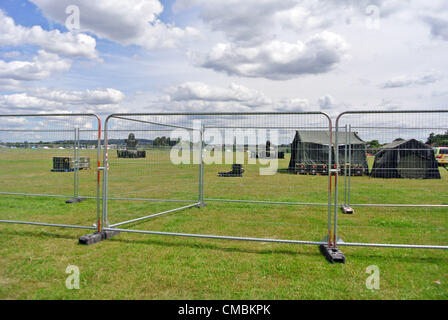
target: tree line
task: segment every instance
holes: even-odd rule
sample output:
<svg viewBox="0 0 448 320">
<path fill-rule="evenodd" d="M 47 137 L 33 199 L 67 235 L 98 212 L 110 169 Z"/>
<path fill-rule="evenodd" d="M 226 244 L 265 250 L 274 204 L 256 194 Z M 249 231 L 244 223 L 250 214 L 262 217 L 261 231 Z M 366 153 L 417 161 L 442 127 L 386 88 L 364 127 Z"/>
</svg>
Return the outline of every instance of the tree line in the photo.
<svg viewBox="0 0 448 320">
<path fill-rule="evenodd" d="M 443 134 L 439 134 L 431 133 L 429 136 L 427 142 L 426 140 L 426 144 L 430 145 L 439 146 L 448 146 L 448 130 Z"/>
</svg>

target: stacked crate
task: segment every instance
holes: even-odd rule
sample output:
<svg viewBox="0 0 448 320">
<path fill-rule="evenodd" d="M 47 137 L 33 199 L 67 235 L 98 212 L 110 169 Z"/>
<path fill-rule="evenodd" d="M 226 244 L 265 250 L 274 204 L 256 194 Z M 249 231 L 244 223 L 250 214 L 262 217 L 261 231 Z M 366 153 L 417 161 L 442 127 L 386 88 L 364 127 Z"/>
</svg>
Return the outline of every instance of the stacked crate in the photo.
<svg viewBox="0 0 448 320">
<path fill-rule="evenodd" d="M 71 157 L 53 157 L 53 169 L 50 171 L 57 172 L 67 172 L 74 171 L 75 167 L 75 163 L 73 158 Z M 79 160 L 79 170 L 85 170 L 90 169 L 90 158 L 88 157 L 80 157 Z"/>
</svg>

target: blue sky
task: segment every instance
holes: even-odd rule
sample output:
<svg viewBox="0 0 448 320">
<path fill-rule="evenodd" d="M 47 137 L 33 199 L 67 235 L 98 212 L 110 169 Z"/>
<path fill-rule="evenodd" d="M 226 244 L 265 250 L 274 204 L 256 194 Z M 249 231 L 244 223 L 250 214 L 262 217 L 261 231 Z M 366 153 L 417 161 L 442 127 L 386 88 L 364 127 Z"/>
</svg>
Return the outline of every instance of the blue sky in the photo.
<svg viewBox="0 0 448 320">
<path fill-rule="evenodd" d="M 45 17 L 41 15 L 38 7 L 32 3 L 26 0 L 4 0 L 1 4 L 1 8 L 9 15 L 7 16 L 13 17 L 16 23 L 25 26 L 31 27 L 35 25 L 39 25 L 48 30 L 49 28 L 48 21 Z"/>
<path fill-rule="evenodd" d="M 333 116 L 346 109 L 389 109 L 446 108 L 448 97 L 446 70 L 448 66 L 448 4 L 441 0 L 426 3 L 414 0 L 330 1 L 304 0 L 266 1 L 171 0 L 167 1 L 149 0 L 94 0 L 5 0 L 0 3 L 0 106 L 2 113 L 59 111 L 68 112 L 93 112 L 104 114 L 114 112 L 205 111 L 325 111 Z M 64 10 L 74 4 L 79 10 L 79 28 L 69 29 L 64 25 L 68 16 Z"/>
</svg>

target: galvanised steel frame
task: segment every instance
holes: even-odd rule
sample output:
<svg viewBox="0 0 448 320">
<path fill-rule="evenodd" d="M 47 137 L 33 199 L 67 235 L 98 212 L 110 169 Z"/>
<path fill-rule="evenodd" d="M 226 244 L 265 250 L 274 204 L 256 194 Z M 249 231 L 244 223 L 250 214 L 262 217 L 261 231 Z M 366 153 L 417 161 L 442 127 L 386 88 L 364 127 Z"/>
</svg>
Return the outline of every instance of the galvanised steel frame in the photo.
<svg viewBox="0 0 448 320">
<path fill-rule="evenodd" d="M 289 202 L 260 201 L 221 199 L 214 199 L 204 198 L 204 175 L 203 146 L 204 130 L 208 128 L 218 129 L 227 128 L 222 126 L 212 127 L 201 126 L 200 131 L 201 160 L 199 166 L 198 197 L 198 201 L 191 204 L 174 209 L 145 216 L 109 225 L 108 218 L 108 200 L 137 200 L 130 198 L 108 198 L 108 169 L 104 170 L 103 181 L 103 206 L 102 210 L 103 226 L 103 231 L 115 231 L 133 233 L 172 236 L 215 239 L 263 242 L 286 243 L 309 245 L 327 245 L 331 246 L 331 223 L 332 216 L 331 211 L 332 191 L 331 186 L 333 169 L 328 176 L 328 203 L 311 203 Z M 291 205 L 305 205 L 328 206 L 328 233 L 323 241 L 292 240 L 226 236 L 199 234 L 177 233 L 142 230 L 121 229 L 116 227 L 128 224 L 179 211 L 193 207 L 204 207 L 206 202 L 214 202 L 212 201 L 237 202 L 260 204 Z M 281 115 L 312 115 L 321 116 L 328 121 L 328 125 L 323 129 L 328 131 L 329 140 L 328 143 L 329 152 L 328 161 L 328 168 L 331 168 L 332 158 L 332 154 L 331 149 L 333 145 L 332 136 L 332 122 L 330 117 L 326 114 L 322 112 L 248 112 L 244 113 L 139 113 L 113 114 L 107 117 L 104 127 L 104 143 L 105 149 L 103 159 L 103 168 L 108 168 L 108 141 L 109 121 L 114 118 L 124 120 L 133 121 L 163 126 L 188 130 L 198 130 L 193 128 L 189 127 L 130 118 L 128 117 L 155 116 L 232 116 Z M 154 201 L 174 201 L 167 199 L 154 199 Z M 252 128 L 272 129 L 271 127 L 251 127 Z M 151 201 L 151 199 L 137 199 L 143 201 Z M 300 129 L 298 126 L 290 129 Z"/>
<path fill-rule="evenodd" d="M 188 202 L 188 201 L 168 199 L 132 198 L 118 197 L 108 197 L 108 182 L 107 175 L 108 161 L 107 157 L 108 135 L 108 121 L 112 118 L 122 118 L 126 120 L 137 120 L 122 117 L 143 116 L 153 116 L 218 115 L 274 115 L 278 114 L 315 115 L 321 115 L 328 119 L 329 147 L 333 146 L 335 150 L 339 150 L 338 134 L 340 119 L 346 114 L 373 114 L 410 113 L 414 114 L 433 113 L 446 113 L 448 110 L 414 110 L 410 111 L 352 111 L 342 113 L 337 117 L 335 131 L 335 141 L 332 141 L 333 126 L 330 118 L 327 114 L 320 112 L 288 113 L 191 113 L 118 114 L 111 115 L 107 118 L 104 133 L 104 143 L 103 166 L 100 166 L 101 148 L 101 120 L 96 114 L 34 114 L 0 115 L 0 117 L 56 117 L 79 116 L 91 116 L 96 118 L 98 122 L 98 142 L 97 153 L 98 161 L 97 168 L 98 172 L 97 183 L 97 226 L 84 226 L 8 220 L 0 220 L 0 223 L 22 224 L 40 226 L 87 229 L 102 231 L 116 231 L 143 234 L 214 239 L 263 242 L 285 243 L 311 245 L 347 246 L 392 248 L 439 249 L 448 249 L 448 246 L 372 243 L 344 242 L 338 239 L 338 173 L 340 169 L 339 158 L 339 152 L 335 152 L 335 168 L 331 170 L 328 179 L 328 203 L 310 203 L 290 202 L 258 201 L 227 199 L 210 199 L 204 198 L 204 167 L 203 160 L 199 166 L 198 200 L 189 205 L 166 211 L 153 214 L 127 221 L 120 222 L 112 225 L 107 225 L 107 200 L 159 201 L 176 202 Z M 201 234 L 175 233 L 154 231 L 123 229 L 118 227 L 127 224 L 186 209 L 195 206 L 201 206 L 210 201 L 236 202 L 284 205 L 312 205 L 328 207 L 328 238 L 321 241 L 291 240 L 225 236 Z M 353 206 L 380 207 L 448 207 L 448 205 L 412 204 L 350 204 L 350 197 L 346 195 L 346 204 Z M 335 201 L 332 205 L 332 175 L 335 175 Z M 100 171 L 104 171 L 102 197 L 100 193 Z M 62 195 L 28 194 L 34 196 L 59 197 L 67 197 Z M 190 130 L 196 129 L 158 123 L 158 125 L 165 125 Z M 332 152 L 329 152 L 328 165 L 332 167 Z M 346 192 L 350 194 L 350 183 L 348 183 Z M 202 141 L 204 128 L 203 126 L 200 130 Z M 103 198 L 102 209 L 100 211 L 100 202 Z M 332 217 L 331 208 L 335 209 Z M 23 195 L 21 194 L 8 193 L 12 195 Z M 351 131 L 351 125 L 346 131 Z M 350 180 L 350 174 L 346 178 Z"/>
<path fill-rule="evenodd" d="M 67 118 L 76 117 L 93 117 L 98 124 L 97 137 L 97 174 L 96 197 L 83 197 L 85 198 L 96 199 L 97 204 L 96 213 L 96 220 L 93 226 L 84 226 L 74 225 L 58 224 L 38 222 L 21 221 L 11 220 L 0 220 L 0 223 L 20 224 L 40 226 L 71 228 L 95 230 L 100 231 L 101 229 L 101 222 L 100 201 L 101 197 L 100 178 L 100 171 L 103 169 L 100 167 L 101 149 L 101 120 L 99 116 L 95 114 L 1 114 L 0 118 L 53 118 L 51 117 L 59 118 L 63 117 Z M 73 199 L 79 199 L 79 174 L 78 170 L 79 164 L 79 144 L 79 128 L 74 128 L 75 138 L 74 154 L 75 158 L 74 183 L 74 192 Z M 0 194 L 5 196 L 10 195 L 45 197 L 62 198 L 71 198 L 71 196 L 60 195 L 42 194 L 12 193 L 2 192 Z M 57 132 L 68 131 L 66 130 L 51 130 Z M 23 130 L 28 132 L 29 130 Z"/>
<path fill-rule="evenodd" d="M 334 196 L 333 240 L 335 245 L 340 246 L 380 247 L 391 248 L 405 248 L 428 249 L 448 249 L 448 246 L 424 245 L 387 244 L 375 243 L 347 243 L 338 238 L 338 217 L 339 201 L 338 197 L 339 189 L 339 183 L 336 182 L 335 195 Z M 448 205 L 440 204 L 383 204 L 379 203 L 373 204 L 367 204 L 351 203 L 351 172 L 349 172 L 348 177 L 345 173 L 344 193 L 345 191 L 344 204 L 345 206 L 356 207 L 393 207 L 438 208 L 448 208 Z M 339 114 L 336 120 L 335 127 L 336 136 L 335 141 L 335 150 L 339 150 L 338 131 L 339 133 L 341 120 L 344 116 L 351 115 L 363 115 L 382 114 L 386 115 L 397 114 L 432 114 L 443 113 L 448 114 L 448 110 L 413 110 L 391 111 L 379 111 L 347 111 Z M 346 135 L 345 140 L 345 144 L 351 146 L 350 140 L 352 129 L 352 124 L 344 126 Z M 345 166 L 348 160 L 350 171 L 351 165 L 351 150 L 349 149 L 347 159 L 347 148 L 345 148 L 344 161 Z M 340 171 L 339 152 L 335 152 L 335 162 L 337 166 L 336 175 L 336 181 Z M 402 128 L 386 127 L 377 127 L 368 125 L 370 129 L 400 129 Z M 407 129 L 422 129 L 420 128 L 404 128 Z"/>
<path fill-rule="evenodd" d="M 48 194 L 26 193 L 22 193 L 4 192 L 0 191 L 0 195 L 30 196 L 35 197 L 42 197 L 65 198 L 71 198 L 65 202 L 68 203 L 75 203 L 85 199 L 96 199 L 96 197 L 90 196 L 81 196 L 80 190 L 79 175 L 79 168 L 80 158 L 79 154 L 80 146 L 80 132 L 96 132 L 96 130 L 79 130 L 79 128 L 75 128 L 74 130 L 16 130 L 14 131 L 31 132 L 74 132 L 74 150 L 73 157 L 74 161 L 73 180 L 73 196 L 56 194 Z M 18 116 L 20 115 L 8 115 L 9 117 Z M 0 129 L 0 131 L 6 131 L 1 129 Z M 41 115 L 45 117 L 45 114 Z"/>
<path fill-rule="evenodd" d="M 110 119 L 114 118 L 123 120 L 132 121 L 143 123 L 160 125 L 160 126 L 193 131 L 196 129 L 187 127 L 141 120 L 135 119 L 123 118 L 127 116 L 142 116 L 148 114 L 113 114 L 108 116 L 105 122 L 104 137 L 104 143 L 103 166 L 105 169 L 103 177 L 103 202 L 102 215 L 103 225 L 111 228 L 146 220 L 151 218 L 197 206 L 203 206 L 203 172 L 202 149 L 201 150 L 201 162 L 199 166 L 199 192 L 198 201 L 194 201 L 192 204 L 146 216 L 117 223 L 110 225 L 108 219 L 108 209 L 107 211 L 108 200 L 119 200 L 142 201 L 169 202 L 191 202 L 191 200 L 154 199 L 145 198 L 141 199 L 128 198 L 124 197 L 108 197 L 108 172 L 109 168 L 108 159 L 108 149 L 109 131 L 108 126 Z M 201 142 L 203 141 L 203 132 L 202 129 L 199 130 Z M 104 230 L 109 230 L 105 228 Z"/>
</svg>

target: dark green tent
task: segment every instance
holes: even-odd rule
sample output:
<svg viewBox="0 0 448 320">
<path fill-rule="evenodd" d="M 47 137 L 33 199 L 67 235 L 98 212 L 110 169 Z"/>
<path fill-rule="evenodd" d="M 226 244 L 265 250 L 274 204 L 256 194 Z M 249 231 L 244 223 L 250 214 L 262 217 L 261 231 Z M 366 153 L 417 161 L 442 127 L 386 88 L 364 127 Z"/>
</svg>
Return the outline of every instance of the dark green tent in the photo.
<svg viewBox="0 0 448 320">
<path fill-rule="evenodd" d="M 328 131 L 317 131 L 296 131 L 294 139 L 291 145 L 291 157 L 289 167 L 294 168 L 296 164 L 300 163 L 309 164 L 328 164 L 328 156 L 330 139 Z M 351 145 L 352 155 L 352 164 L 358 164 L 367 169 L 366 148 L 365 142 L 354 132 L 351 132 L 349 137 Z M 338 132 L 339 156 L 339 161 L 342 166 L 345 161 L 344 157 L 345 151 L 346 132 Z M 336 135 L 333 131 L 332 136 L 333 142 L 334 144 Z M 332 147 L 332 153 L 333 165 L 334 163 L 334 151 Z"/>
<path fill-rule="evenodd" d="M 301 164 L 310 165 L 328 164 L 329 150 L 328 146 L 329 144 L 329 133 L 326 131 L 296 131 L 294 139 L 291 145 L 291 156 L 289 166 L 289 170 L 295 170 L 297 165 Z"/>
<path fill-rule="evenodd" d="M 376 153 L 374 164 L 370 176 L 378 178 L 397 178 L 420 179 L 441 179 L 440 173 L 438 168 L 438 164 L 435 158 L 434 151 L 431 147 L 414 139 L 411 139 L 406 141 L 395 141 L 385 146 Z"/>
<path fill-rule="evenodd" d="M 368 171 L 367 152 L 367 147 L 365 142 L 360 138 L 356 132 L 347 133 L 343 132 L 339 132 L 338 140 L 339 148 L 339 162 L 341 170 L 340 174 L 344 175 L 346 170 L 348 171 L 350 170 L 348 165 L 350 164 L 351 170 L 351 175 L 355 175 L 359 176 L 364 175 L 368 175 Z"/>
</svg>

